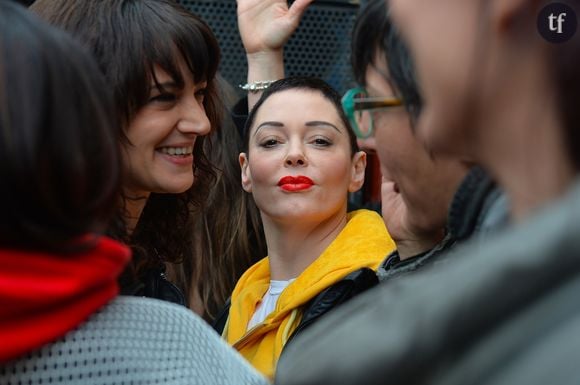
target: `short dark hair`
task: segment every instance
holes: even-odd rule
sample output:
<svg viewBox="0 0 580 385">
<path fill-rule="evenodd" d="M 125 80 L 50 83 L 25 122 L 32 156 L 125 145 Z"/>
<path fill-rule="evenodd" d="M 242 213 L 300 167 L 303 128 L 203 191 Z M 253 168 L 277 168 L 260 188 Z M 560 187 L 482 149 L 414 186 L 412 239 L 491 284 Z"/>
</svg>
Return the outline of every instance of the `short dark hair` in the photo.
<svg viewBox="0 0 580 385">
<path fill-rule="evenodd" d="M 312 77 L 295 76 L 279 80 L 273 83 L 263 93 L 250 112 L 244 128 L 243 151 L 247 153 L 249 144 L 249 134 L 257 113 L 265 101 L 274 94 L 291 89 L 298 89 L 315 91 L 320 93 L 328 100 L 332 103 L 336 110 L 348 133 L 351 147 L 351 155 L 354 156 L 359 150 L 355 134 L 349 121 L 342 108 L 341 98 L 337 91 L 324 81 L 318 78 Z"/>
<path fill-rule="evenodd" d="M 369 65 L 373 64 L 377 53 L 385 55 L 390 76 L 389 82 L 402 99 L 406 108 L 413 120 L 417 118 L 422 108 L 422 100 L 415 74 L 413 63 L 407 47 L 389 18 L 386 0 L 370 0 L 361 5 L 361 10 L 355 22 L 351 46 L 351 62 L 356 82 L 362 85 L 366 85 L 366 71 Z"/>
<path fill-rule="evenodd" d="M 60 250 L 71 246 L 71 241 L 89 232 L 102 232 L 116 207 L 120 185 L 121 162 L 119 145 L 117 140 L 118 124 L 105 81 L 89 53 L 69 36 L 39 20 L 19 4 L 3 1 L 0 6 L 0 178 L 2 185 L 0 192 L 0 245 L 5 246 Z"/>
</svg>

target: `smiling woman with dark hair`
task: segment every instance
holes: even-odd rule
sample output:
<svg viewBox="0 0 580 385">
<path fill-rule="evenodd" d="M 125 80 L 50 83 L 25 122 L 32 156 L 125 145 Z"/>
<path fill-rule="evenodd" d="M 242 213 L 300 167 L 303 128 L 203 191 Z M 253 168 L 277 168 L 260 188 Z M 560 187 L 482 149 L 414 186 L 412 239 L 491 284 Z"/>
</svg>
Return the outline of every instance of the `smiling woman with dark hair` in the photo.
<svg viewBox="0 0 580 385">
<path fill-rule="evenodd" d="M 200 19 L 171 0 L 37 0 L 30 9 L 52 24 L 70 32 L 93 53 L 114 95 L 115 108 L 119 118 L 118 140 L 122 147 L 124 169 L 122 191 L 123 198 L 119 203 L 118 214 L 107 232 L 132 247 L 134 258 L 121 280 L 123 293 L 162 299 L 182 304 L 187 302 L 183 294 L 195 289 L 198 282 L 182 281 L 173 278 L 183 271 L 183 260 L 192 256 L 192 211 L 205 200 L 214 175 L 204 153 L 203 136 L 219 126 L 221 112 L 214 79 L 220 58 L 218 43 L 210 28 Z M 193 259 L 193 270 L 198 271 L 200 260 Z M 179 290 L 169 282 L 180 283 Z"/>
</svg>

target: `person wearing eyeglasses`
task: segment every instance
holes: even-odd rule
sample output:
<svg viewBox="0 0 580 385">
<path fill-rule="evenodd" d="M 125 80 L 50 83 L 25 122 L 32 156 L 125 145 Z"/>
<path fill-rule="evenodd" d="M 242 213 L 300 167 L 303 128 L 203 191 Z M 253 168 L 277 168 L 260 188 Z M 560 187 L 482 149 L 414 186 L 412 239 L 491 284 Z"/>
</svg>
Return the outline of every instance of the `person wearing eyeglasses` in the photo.
<svg viewBox="0 0 580 385">
<path fill-rule="evenodd" d="M 358 144 L 365 152 L 377 154 L 381 167 L 382 180 L 381 191 L 381 205 L 382 215 L 389 232 L 397 244 L 397 250 L 387 257 L 378 273 L 382 280 L 402 272 L 414 270 L 454 244 L 458 236 L 448 228 L 448 210 L 453 199 L 468 171 L 468 164 L 457 159 L 444 158 L 428 152 L 414 134 L 414 125 L 421 111 L 422 102 L 410 57 L 404 45 L 388 20 L 385 2 L 381 0 L 372 0 L 364 6 L 355 23 L 351 45 L 353 73 L 360 86 L 347 91 L 342 100 L 343 107 L 358 137 Z M 466 193 L 461 193 L 461 200 L 469 200 Z"/>
<path fill-rule="evenodd" d="M 381 164 L 382 182 L 381 190 L 382 216 L 389 232 L 398 247 L 385 258 L 377 272 L 379 279 L 383 284 L 421 269 L 441 260 L 452 248 L 472 237 L 485 240 L 483 235 L 496 230 L 507 222 L 504 197 L 484 171 L 467 160 L 438 156 L 429 152 L 415 135 L 415 125 L 421 112 L 422 100 L 409 53 L 389 19 L 385 0 L 372 0 L 365 3 L 354 25 L 351 47 L 353 71 L 359 86 L 347 91 L 342 99 L 342 105 L 357 137 L 360 148 L 368 153 L 376 153 Z M 350 302 L 342 308 L 348 315 L 338 320 L 331 315 L 300 336 L 288 347 L 279 364 L 276 379 L 276 384 L 323 383 L 328 376 L 327 357 L 334 357 L 334 353 L 346 350 L 351 345 L 364 350 L 364 343 L 358 339 L 360 332 L 337 338 L 332 346 L 328 342 L 318 343 L 311 349 L 321 360 L 310 358 L 312 366 L 299 357 L 304 350 L 306 335 L 322 335 L 340 324 L 342 328 L 357 329 L 358 320 L 353 315 L 362 316 L 356 308 L 356 302 Z M 362 353 L 346 359 L 367 370 L 366 362 L 374 362 Z M 364 314 L 371 323 L 376 314 L 368 312 Z M 371 289 L 358 297 L 364 297 L 375 289 Z M 356 368 L 348 373 L 359 373 Z"/>
<path fill-rule="evenodd" d="M 574 34 L 579 1 L 548 2 L 531 0 L 389 0 L 392 17 L 413 54 L 426 106 L 418 123 L 417 134 L 430 150 L 475 159 L 495 177 L 510 201 L 511 226 L 484 243 L 472 242 L 439 259 L 438 264 L 401 279 L 395 279 L 368 291 L 317 324 L 289 347 L 279 365 L 277 384 L 500 384 L 574 384 L 579 379 L 580 319 L 577 302 L 580 291 L 580 162 L 579 119 L 580 79 L 578 65 L 580 58 L 580 34 Z M 554 43 L 541 27 L 548 29 L 553 13 L 563 12 L 571 23 L 567 42 Z"/>
</svg>

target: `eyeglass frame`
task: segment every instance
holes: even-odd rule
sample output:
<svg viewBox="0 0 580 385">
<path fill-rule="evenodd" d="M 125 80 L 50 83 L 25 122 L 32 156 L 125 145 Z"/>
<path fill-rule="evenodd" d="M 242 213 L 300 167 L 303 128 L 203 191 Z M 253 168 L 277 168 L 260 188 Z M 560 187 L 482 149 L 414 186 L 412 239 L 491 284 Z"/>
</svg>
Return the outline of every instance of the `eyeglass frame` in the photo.
<svg viewBox="0 0 580 385">
<path fill-rule="evenodd" d="M 403 100 L 396 97 L 375 97 L 355 98 L 355 95 L 360 94 L 368 95 L 368 92 L 363 87 L 357 87 L 348 90 L 341 99 L 342 108 L 349 121 L 356 136 L 360 139 L 365 139 L 371 137 L 374 132 L 374 123 L 371 115 L 369 131 L 366 134 L 362 132 L 355 118 L 354 114 L 358 111 L 371 110 L 403 106 Z"/>
</svg>

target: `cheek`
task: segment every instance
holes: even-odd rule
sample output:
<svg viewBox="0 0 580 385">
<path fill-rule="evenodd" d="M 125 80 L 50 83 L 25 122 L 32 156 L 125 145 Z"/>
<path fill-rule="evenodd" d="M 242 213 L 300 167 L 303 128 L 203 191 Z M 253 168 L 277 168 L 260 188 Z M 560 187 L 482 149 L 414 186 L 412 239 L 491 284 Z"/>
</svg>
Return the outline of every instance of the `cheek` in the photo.
<svg viewBox="0 0 580 385">
<path fill-rule="evenodd" d="M 383 114 L 381 118 L 377 120 L 377 129 L 375 134 L 375 138 L 379 159 L 383 168 L 390 173 L 398 173 L 401 167 L 407 160 L 414 150 L 413 145 L 414 139 L 412 135 L 407 113 L 403 110 L 399 111 L 392 111 L 388 114 Z"/>
<path fill-rule="evenodd" d="M 137 116 L 126 129 L 125 134 L 129 142 L 127 145 L 128 151 L 132 152 L 136 152 L 139 148 L 144 146 L 151 139 L 149 139 L 155 131 L 155 127 L 143 117 Z"/>
<path fill-rule="evenodd" d="M 122 158 L 125 166 L 133 168 L 137 168 L 144 167 L 145 162 L 147 162 L 151 160 L 149 156 L 146 155 L 147 152 L 144 147 L 143 142 L 143 137 L 137 134 L 139 132 L 135 130 L 128 130 L 125 132 L 128 142 L 129 143 L 123 143 L 121 148 L 122 152 Z"/>
<path fill-rule="evenodd" d="M 321 163 L 319 169 L 320 180 L 328 187 L 331 194 L 339 194 L 346 193 L 351 180 L 351 174 L 353 166 L 351 160 L 342 156 L 342 153 L 341 156 L 323 158 L 325 163 Z M 351 154 L 348 150 L 346 153 Z"/>
<path fill-rule="evenodd" d="M 145 109 L 138 112 L 125 131 L 127 137 L 134 146 L 155 146 L 165 139 L 169 135 L 171 134 L 177 122 L 175 115 L 172 111 L 153 111 Z"/>
<path fill-rule="evenodd" d="M 261 158 L 259 159 L 252 158 L 250 155 L 250 159 L 248 167 L 251 177 L 252 186 L 254 190 L 262 185 L 269 183 L 273 177 L 276 168 L 272 167 L 273 162 Z"/>
</svg>

